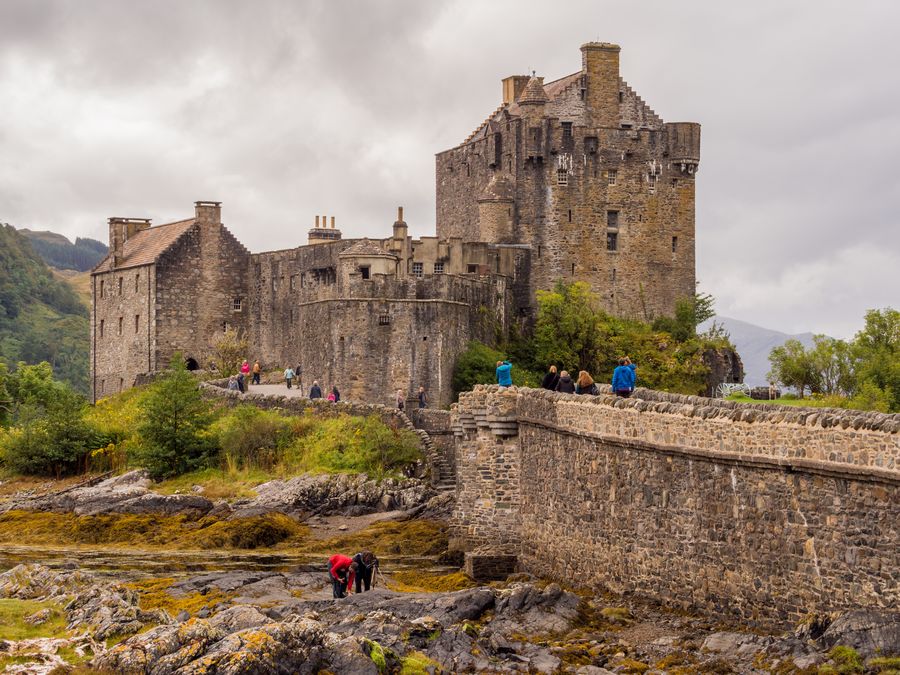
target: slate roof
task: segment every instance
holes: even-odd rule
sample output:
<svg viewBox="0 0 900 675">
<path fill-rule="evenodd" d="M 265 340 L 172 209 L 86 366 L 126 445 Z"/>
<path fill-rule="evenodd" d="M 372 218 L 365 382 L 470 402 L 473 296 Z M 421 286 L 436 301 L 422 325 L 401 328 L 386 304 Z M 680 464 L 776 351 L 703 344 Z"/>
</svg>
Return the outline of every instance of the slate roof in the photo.
<svg viewBox="0 0 900 675">
<path fill-rule="evenodd" d="M 532 76 L 518 99 L 518 104 L 535 103 L 545 103 L 549 100 L 540 78 Z"/>
<path fill-rule="evenodd" d="M 156 262 L 158 258 L 195 224 L 195 218 L 184 220 L 152 227 L 137 233 L 125 242 L 123 249 L 123 255 L 121 263 L 114 269 L 119 269 L 149 264 Z M 109 255 L 105 258 L 93 269 L 92 273 L 106 272 L 113 269 L 113 255 L 111 250 Z"/>
</svg>

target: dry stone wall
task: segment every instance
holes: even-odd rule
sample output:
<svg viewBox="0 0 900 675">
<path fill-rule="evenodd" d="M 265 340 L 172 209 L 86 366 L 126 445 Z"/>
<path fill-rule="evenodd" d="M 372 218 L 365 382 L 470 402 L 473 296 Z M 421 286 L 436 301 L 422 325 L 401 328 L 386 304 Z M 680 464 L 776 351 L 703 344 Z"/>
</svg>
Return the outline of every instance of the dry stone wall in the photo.
<svg viewBox="0 0 900 675">
<path fill-rule="evenodd" d="M 506 554 L 514 550 L 525 570 L 574 584 L 644 595 L 680 608 L 697 608 L 724 617 L 759 624 L 788 624 L 809 612 L 898 605 L 900 592 L 900 416 L 837 410 L 770 408 L 641 390 L 630 400 L 612 396 L 580 397 L 533 390 L 480 386 L 462 396 L 452 415 L 457 440 L 458 502 L 451 529 L 454 545 L 467 551 L 490 545 Z"/>
</svg>

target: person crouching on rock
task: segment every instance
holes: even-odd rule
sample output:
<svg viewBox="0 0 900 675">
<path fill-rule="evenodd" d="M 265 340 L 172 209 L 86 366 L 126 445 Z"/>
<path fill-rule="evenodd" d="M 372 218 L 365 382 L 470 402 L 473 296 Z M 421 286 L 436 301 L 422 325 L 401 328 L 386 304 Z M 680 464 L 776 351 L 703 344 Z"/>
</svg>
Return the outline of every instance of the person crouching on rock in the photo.
<svg viewBox="0 0 900 675">
<path fill-rule="evenodd" d="M 353 582 L 357 566 L 350 557 L 339 554 L 335 554 L 329 558 L 329 574 L 332 582 L 333 590 L 333 598 L 338 599 L 346 597 L 347 593 Z"/>
<path fill-rule="evenodd" d="M 352 559 L 353 563 L 357 565 L 355 580 L 355 589 L 356 593 L 361 593 L 363 584 L 366 591 L 370 591 L 374 572 L 379 566 L 379 562 L 376 556 L 370 551 L 363 551 L 355 555 Z"/>
</svg>

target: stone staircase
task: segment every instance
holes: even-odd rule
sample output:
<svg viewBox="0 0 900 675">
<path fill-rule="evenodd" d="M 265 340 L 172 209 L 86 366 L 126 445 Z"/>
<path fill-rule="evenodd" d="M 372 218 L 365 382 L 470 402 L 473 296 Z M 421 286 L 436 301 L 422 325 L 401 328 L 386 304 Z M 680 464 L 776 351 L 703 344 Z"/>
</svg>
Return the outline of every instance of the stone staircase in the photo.
<svg viewBox="0 0 900 675">
<path fill-rule="evenodd" d="M 417 428 L 409 417 L 404 413 L 397 411 L 405 427 L 416 434 L 420 438 L 428 462 L 431 478 L 431 483 L 435 490 L 442 493 L 456 490 L 456 476 L 451 465 L 446 460 L 443 454 L 438 450 L 430 436 L 425 430 Z"/>
</svg>

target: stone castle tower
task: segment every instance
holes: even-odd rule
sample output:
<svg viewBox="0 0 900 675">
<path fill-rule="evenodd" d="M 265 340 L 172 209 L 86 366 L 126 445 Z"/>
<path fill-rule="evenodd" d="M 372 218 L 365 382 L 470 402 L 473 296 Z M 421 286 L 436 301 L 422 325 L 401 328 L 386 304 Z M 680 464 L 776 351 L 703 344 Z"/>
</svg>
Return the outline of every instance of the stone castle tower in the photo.
<svg viewBox="0 0 900 675">
<path fill-rule="evenodd" d="M 699 161 L 700 124 L 693 123 L 664 123 L 619 76 L 619 46 L 607 43 L 589 43 L 582 46 L 582 70 L 546 84 L 537 76 L 511 76 L 502 80 L 502 103 L 460 146 L 437 154 L 437 237 L 477 241 L 528 244 L 531 248 L 531 284 L 534 289 L 551 288 L 558 279 L 589 282 L 611 313 L 646 319 L 673 312 L 676 299 L 695 293 L 694 183 Z"/>
</svg>

